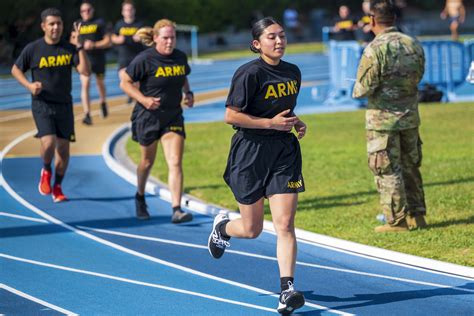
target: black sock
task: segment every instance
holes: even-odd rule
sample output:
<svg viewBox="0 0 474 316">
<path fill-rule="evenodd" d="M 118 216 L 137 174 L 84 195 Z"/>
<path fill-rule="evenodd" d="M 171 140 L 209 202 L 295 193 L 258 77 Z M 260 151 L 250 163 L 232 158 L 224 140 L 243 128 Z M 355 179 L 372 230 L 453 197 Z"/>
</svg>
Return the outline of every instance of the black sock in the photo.
<svg viewBox="0 0 474 316">
<path fill-rule="evenodd" d="M 293 283 L 294 279 L 293 277 L 282 277 L 280 278 L 280 282 L 281 290 L 282 292 L 290 288 L 288 283 L 289 282 Z"/>
<path fill-rule="evenodd" d="M 173 214 L 178 211 L 181 212 L 182 210 L 181 211 L 181 206 L 174 206 L 173 208 L 172 206 Z"/>
<path fill-rule="evenodd" d="M 223 238 L 227 240 L 231 238 L 226 232 L 226 226 L 229 221 L 225 221 L 227 222 L 222 223 L 219 225 L 218 225 L 217 229 Z"/>
<path fill-rule="evenodd" d="M 61 185 L 62 181 L 64 177 L 64 175 L 61 175 L 56 173 L 55 176 L 54 186 L 55 185 Z"/>
<path fill-rule="evenodd" d="M 145 196 L 140 194 L 137 192 L 135 196 L 135 200 L 136 199 L 140 201 L 145 201 Z"/>
<path fill-rule="evenodd" d="M 45 162 L 43 165 L 43 169 L 50 172 L 52 171 L 51 163 L 46 164 Z"/>
</svg>

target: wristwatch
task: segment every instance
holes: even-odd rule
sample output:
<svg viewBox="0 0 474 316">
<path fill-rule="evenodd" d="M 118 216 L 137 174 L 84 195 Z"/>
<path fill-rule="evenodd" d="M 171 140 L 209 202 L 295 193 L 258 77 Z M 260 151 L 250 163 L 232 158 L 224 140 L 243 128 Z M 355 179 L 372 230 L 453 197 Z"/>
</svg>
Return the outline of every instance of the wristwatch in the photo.
<svg viewBox="0 0 474 316">
<path fill-rule="evenodd" d="M 193 91 L 189 90 L 190 91 L 185 92 L 185 94 L 189 94 L 194 97 L 194 95 Z"/>
</svg>

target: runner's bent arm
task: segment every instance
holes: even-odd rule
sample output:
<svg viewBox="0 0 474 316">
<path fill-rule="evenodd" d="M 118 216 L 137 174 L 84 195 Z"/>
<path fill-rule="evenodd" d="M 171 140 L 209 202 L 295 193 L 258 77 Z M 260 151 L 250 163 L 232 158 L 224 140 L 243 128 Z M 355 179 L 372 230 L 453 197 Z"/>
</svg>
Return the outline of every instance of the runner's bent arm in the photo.
<svg viewBox="0 0 474 316">
<path fill-rule="evenodd" d="M 465 6 L 461 3 L 461 5 L 459 9 L 459 19 L 460 23 L 464 23 L 465 22 L 465 18 L 466 14 Z"/>
<path fill-rule="evenodd" d="M 225 114 L 225 122 L 228 124 L 234 125 L 238 127 L 248 128 L 263 129 L 271 129 L 283 131 L 290 131 L 299 120 L 296 116 L 288 117 L 284 117 L 292 111 L 290 109 L 281 112 L 272 118 L 263 118 L 254 116 L 241 112 L 238 107 L 227 106 Z"/>
<path fill-rule="evenodd" d="M 93 47 L 95 49 L 105 49 L 111 47 L 112 42 L 111 41 L 111 35 L 108 33 L 106 33 L 103 39 L 99 41 L 94 42 Z"/>
<path fill-rule="evenodd" d="M 189 107 L 193 107 L 194 103 L 194 95 L 190 88 L 189 82 L 187 76 L 182 90 L 184 95 L 183 101 L 184 99 L 184 105 L 188 106 Z"/>
<path fill-rule="evenodd" d="M 140 103 L 146 108 L 150 110 L 154 110 L 158 108 L 160 104 L 160 98 L 148 97 L 144 96 L 138 88 L 134 84 L 133 86 L 133 81 L 128 73 L 124 71 L 122 78 L 120 82 L 120 88 L 128 95 L 132 98 L 136 100 Z"/>
<path fill-rule="evenodd" d="M 11 73 L 15 79 L 27 89 L 31 92 L 32 95 L 37 95 L 41 92 L 42 86 L 41 82 L 35 81 L 37 82 L 30 82 L 26 77 L 23 71 L 14 64 L 12 68 Z"/>
</svg>

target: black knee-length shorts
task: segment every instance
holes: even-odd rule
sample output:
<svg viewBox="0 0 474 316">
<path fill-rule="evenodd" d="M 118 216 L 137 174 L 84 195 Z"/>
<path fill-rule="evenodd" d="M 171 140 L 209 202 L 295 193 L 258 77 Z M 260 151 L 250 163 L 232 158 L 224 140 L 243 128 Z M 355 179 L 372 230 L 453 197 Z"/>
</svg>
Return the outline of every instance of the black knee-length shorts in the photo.
<svg viewBox="0 0 474 316">
<path fill-rule="evenodd" d="M 65 139 L 74 142 L 75 140 L 74 117 L 72 104 L 68 103 L 63 103 L 59 104 L 47 102 L 40 100 L 32 100 L 32 111 L 34 120 L 38 131 L 35 137 L 40 138 L 47 135 L 55 135 L 59 138 Z"/>
<path fill-rule="evenodd" d="M 267 197 L 274 194 L 293 193 L 305 192 L 305 188 L 302 173 L 302 162 L 300 146 L 297 138 L 291 133 L 275 136 L 263 136 L 247 133 L 239 130 L 232 138 L 231 147 L 224 176 L 225 181 L 231 189 L 237 201 L 242 204 L 248 205 L 256 202 L 263 197 Z"/>
<path fill-rule="evenodd" d="M 152 111 L 145 109 L 142 105 L 137 104 L 134 109 L 131 116 L 132 126 L 132 139 L 140 144 L 140 145 L 147 146 L 160 139 L 165 133 L 172 132 L 177 133 L 185 138 L 186 136 L 185 132 L 184 119 L 181 111 L 171 110 L 160 110 Z"/>
</svg>

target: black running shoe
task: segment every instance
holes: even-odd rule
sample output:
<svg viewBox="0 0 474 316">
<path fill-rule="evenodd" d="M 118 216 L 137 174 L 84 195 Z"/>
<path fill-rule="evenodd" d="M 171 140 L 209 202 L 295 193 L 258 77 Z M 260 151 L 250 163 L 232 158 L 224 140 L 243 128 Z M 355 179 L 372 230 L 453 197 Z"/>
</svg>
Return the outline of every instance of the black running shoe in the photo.
<svg viewBox="0 0 474 316">
<path fill-rule="evenodd" d="M 181 210 L 178 210 L 173 212 L 172 218 L 171 221 L 175 224 L 188 222 L 193 220 L 193 216 L 191 213 L 185 212 Z"/>
<path fill-rule="evenodd" d="M 106 118 L 108 115 L 108 108 L 106 103 L 104 102 L 102 102 L 101 105 L 101 113 L 103 118 Z"/>
<path fill-rule="evenodd" d="M 208 249 L 212 257 L 216 259 L 221 258 L 224 253 L 226 247 L 230 247 L 230 243 L 228 242 L 229 238 L 226 238 L 222 236 L 219 230 L 219 226 L 229 221 L 229 219 L 227 215 L 223 213 L 219 213 L 214 219 L 213 228 L 208 240 Z"/>
<path fill-rule="evenodd" d="M 290 288 L 280 293 L 279 304 L 277 309 L 278 313 L 285 315 L 289 315 L 297 309 L 302 307 L 305 303 L 305 299 L 302 293 L 295 290 L 292 282 L 288 282 Z"/>
<path fill-rule="evenodd" d="M 88 125 L 90 125 L 88 126 L 92 125 L 92 119 L 89 113 L 86 113 L 85 116 L 82 121 L 84 123 L 82 124 Z"/>
<path fill-rule="evenodd" d="M 150 216 L 147 209 L 147 205 L 145 200 L 140 200 L 136 198 L 135 199 L 136 213 L 136 217 L 140 220 L 147 220 L 151 217 Z"/>
</svg>

